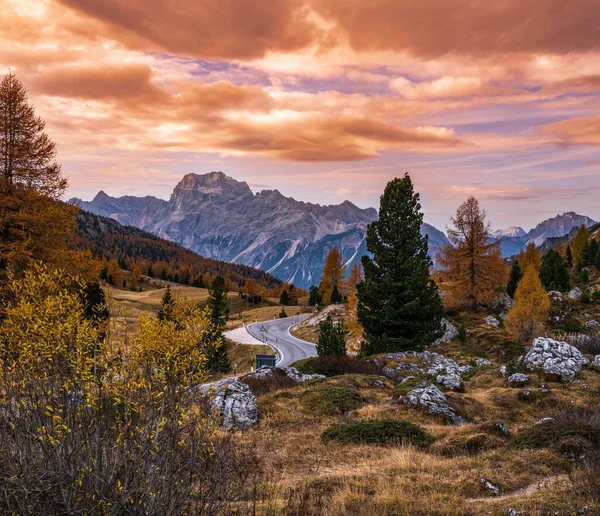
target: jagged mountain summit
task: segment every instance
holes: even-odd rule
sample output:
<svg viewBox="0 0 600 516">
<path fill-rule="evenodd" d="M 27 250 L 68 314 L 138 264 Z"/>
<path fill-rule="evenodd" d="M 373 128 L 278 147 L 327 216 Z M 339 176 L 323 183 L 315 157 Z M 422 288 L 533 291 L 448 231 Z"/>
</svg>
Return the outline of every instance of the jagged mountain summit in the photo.
<svg viewBox="0 0 600 516">
<path fill-rule="evenodd" d="M 374 208 L 362 209 L 347 201 L 340 204 L 323 206 L 299 201 L 285 196 L 276 190 L 264 190 L 255 194 L 245 182 L 240 182 L 220 172 L 212 172 L 204 175 L 188 174 L 177 185 L 168 201 L 150 197 L 110 197 L 102 191 L 90 202 L 73 199 L 83 210 L 115 219 L 123 224 L 131 225 L 175 242 L 205 257 L 234 262 L 259 268 L 302 287 L 318 284 L 327 253 L 334 245 L 338 246 L 348 267 L 366 253 L 365 237 L 367 225 L 378 217 Z M 424 223 L 422 231 L 430 235 L 432 254 L 448 241 L 443 233 Z"/>
<path fill-rule="evenodd" d="M 528 243 L 532 241 L 539 247 L 548 239 L 567 235 L 570 231 L 583 225 L 589 227 L 597 223 L 588 216 L 580 215 L 574 212 L 567 212 L 562 215 L 558 214 L 554 217 L 544 220 L 535 227 L 526 233 L 520 228 L 516 227 L 495 231 L 494 236 L 500 239 L 502 251 L 505 256 L 510 256 L 515 254 L 526 247 Z M 522 230 L 521 234 L 518 230 Z"/>
</svg>

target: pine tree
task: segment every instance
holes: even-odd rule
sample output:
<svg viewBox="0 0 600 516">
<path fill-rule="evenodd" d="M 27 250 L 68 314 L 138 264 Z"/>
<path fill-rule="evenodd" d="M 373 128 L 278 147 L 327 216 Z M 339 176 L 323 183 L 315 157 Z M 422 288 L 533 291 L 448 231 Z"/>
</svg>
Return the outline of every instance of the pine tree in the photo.
<svg viewBox="0 0 600 516">
<path fill-rule="evenodd" d="M 494 298 L 496 289 L 503 287 L 507 282 L 508 270 L 502 259 L 499 241 L 490 241 L 490 224 L 485 220 L 486 214 L 480 207 L 476 198 L 471 197 L 458 208 L 455 218 L 451 218 L 454 228 L 448 230 L 448 237 L 452 245 L 446 245 L 438 258 L 438 262 L 443 269 L 444 281 L 442 288 L 446 295 L 445 301 L 449 304 L 457 307 L 475 309 L 480 305 L 489 304 Z"/>
<path fill-rule="evenodd" d="M 505 327 L 512 337 L 523 341 L 527 341 L 534 337 L 542 331 L 543 323 L 547 318 L 550 306 L 550 302 L 548 296 L 541 283 L 537 272 L 534 267 L 530 265 L 524 273 L 523 277 L 520 281 L 515 294 L 515 304 L 505 319 L 504 322 Z"/>
<path fill-rule="evenodd" d="M 211 311 L 211 320 L 214 325 L 221 328 L 224 328 L 229 317 L 229 304 L 227 296 L 228 294 L 226 287 L 224 278 L 221 276 L 217 276 L 213 281 L 209 290 L 209 295 L 207 304 Z"/>
<path fill-rule="evenodd" d="M 284 306 L 289 306 L 290 302 L 289 295 L 287 290 L 282 290 L 280 297 L 279 303 Z"/>
<path fill-rule="evenodd" d="M 161 299 L 161 306 L 159 309 L 157 316 L 160 321 L 174 321 L 174 315 L 175 301 L 172 295 L 171 290 L 169 285 L 168 285 Z"/>
<path fill-rule="evenodd" d="M 279 314 L 279 318 L 287 318 L 288 316 L 284 306 L 282 306 L 282 308 Z"/>
<path fill-rule="evenodd" d="M 600 249 L 596 254 L 595 262 L 595 266 L 599 271 L 600 269 Z"/>
<path fill-rule="evenodd" d="M 539 277 L 542 284 L 546 290 L 558 290 L 562 292 L 569 290 L 570 286 L 570 279 L 568 271 L 560 254 L 554 250 L 550 250 L 544 255 L 539 273 Z"/>
<path fill-rule="evenodd" d="M 429 270 L 432 263 L 428 255 L 428 237 L 421 235 L 420 229 L 423 219 L 418 193 L 414 192 L 411 178 L 407 174 L 402 178 L 389 181 L 380 200 L 379 218 L 368 226 L 366 238 L 367 248 L 373 257 L 363 256 L 364 280 L 357 285 L 358 304 L 357 309 L 358 320 L 364 329 L 365 338 L 361 352 L 366 355 L 389 351 L 420 350 L 434 341 L 441 335 L 442 304 L 436 284 L 430 279 Z"/>
<path fill-rule="evenodd" d="M 509 296 L 514 299 L 515 292 L 517 288 L 518 283 L 523 275 L 520 265 L 518 260 L 514 260 L 512 265 L 506 290 Z"/>
<path fill-rule="evenodd" d="M 343 262 L 342 254 L 338 248 L 335 245 L 328 253 L 321 277 L 320 288 L 323 304 L 328 305 L 333 302 L 331 297 L 335 287 L 338 289 L 338 296 L 341 289 L 342 291 L 345 274 L 345 266 Z"/>
<path fill-rule="evenodd" d="M 566 252 L 566 259 L 568 269 L 573 267 L 573 257 L 570 245 L 567 245 Z"/>
<path fill-rule="evenodd" d="M 589 233 L 583 224 L 577 232 L 574 238 L 573 242 L 572 251 L 573 261 L 575 265 L 579 265 L 581 263 L 583 266 L 584 253 L 586 246 L 590 237 Z"/>
<path fill-rule="evenodd" d="M 597 256 L 600 249 L 600 247 L 595 237 L 592 237 L 592 238 L 589 243 L 588 250 L 588 264 L 591 265 L 595 265 Z"/>
<path fill-rule="evenodd" d="M 330 302 L 333 304 L 342 302 L 342 297 L 338 289 L 337 283 L 333 288 L 330 298 Z"/>
<path fill-rule="evenodd" d="M 317 306 L 321 304 L 322 302 L 322 298 L 320 292 L 319 293 L 319 288 L 314 285 L 310 287 L 309 292 L 309 299 L 308 304 L 311 306 Z"/>
<path fill-rule="evenodd" d="M 346 345 L 347 333 L 347 329 L 343 323 L 334 324 L 332 318 L 328 315 L 324 321 L 321 321 L 319 327 L 320 331 L 317 346 L 317 354 L 320 356 L 324 355 L 335 356 L 339 356 L 346 355 L 347 351 Z"/>
</svg>

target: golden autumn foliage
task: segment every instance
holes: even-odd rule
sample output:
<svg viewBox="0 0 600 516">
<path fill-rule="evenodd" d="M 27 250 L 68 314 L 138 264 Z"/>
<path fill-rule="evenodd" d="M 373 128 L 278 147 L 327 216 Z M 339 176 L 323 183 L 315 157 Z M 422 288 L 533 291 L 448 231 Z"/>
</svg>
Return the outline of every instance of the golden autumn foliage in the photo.
<svg viewBox="0 0 600 516">
<path fill-rule="evenodd" d="M 356 337 L 360 337 L 364 331 L 358 320 L 357 311 L 358 302 L 357 291 L 356 285 L 364 279 L 364 272 L 360 263 L 356 262 L 352 267 L 347 281 L 348 301 L 346 308 L 346 324 L 350 332 Z"/>
<path fill-rule="evenodd" d="M 550 302 L 547 294 L 539 278 L 538 273 L 533 265 L 529 265 L 518 284 L 514 299 L 515 303 L 505 319 L 504 324 L 506 329 L 513 338 L 526 341 L 531 339 L 541 332 L 544 322 L 547 318 L 550 307 Z"/>
<path fill-rule="evenodd" d="M 518 253 L 517 258 L 520 267 L 522 271 L 525 271 L 529 266 L 533 266 L 535 270 L 539 272 L 542 262 L 542 257 L 540 251 L 536 247 L 535 242 L 531 241 L 528 244 L 525 250 L 522 250 Z"/>
<path fill-rule="evenodd" d="M 495 296 L 496 290 L 505 286 L 508 276 L 508 268 L 503 261 L 499 241 L 490 241 L 490 225 L 485 219 L 485 211 L 481 210 L 477 199 L 471 197 L 458 208 L 455 218 L 451 218 L 454 228 L 448 230 L 448 237 L 452 245 L 445 245 L 438 257 L 438 263 L 442 269 L 441 275 L 444 280 L 439 285 L 445 295 L 444 302 L 450 306 L 474 309 L 478 306 L 489 304 Z"/>
<path fill-rule="evenodd" d="M 583 224 L 577 232 L 574 238 L 572 246 L 572 251 L 573 261 L 576 266 L 584 259 L 584 251 L 587 244 L 590 238 L 590 234 Z"/>
<path fill-rule="evenodd" d="M 334 291 L 337 287 L 337 290 L 340 295 L 344 287 L 344 280 L 346 268 L 340 251 L 335 245 L 328 253 L 321 277 L 319 290 L 321 294 L 323 304 L 327 305 L 331 303 L 331 298 Z"/>
<path fill-rule="evenodd" d="M 26 504 L 30 514 L 100 514 L 208 514 L 207 507 L 231 503 L 244 492 L 249 476 L 228 438 L 219 433 L 201 396 L 191 394 L 205 378 L 203 349 L 211 343 L 212 335 L 207 312 L 185 302 L 175 302 L 174 321 L 143 320 L 139 333 L 129 343 L 116 340 L 93 320 L 87 319 L 79 292 L 83 282 L 61 271 L 36 264 L 21 277 L 12 277 L 9 284 L 11 297 L 0 332 L 0 455 L 0 487 L 3 512 L 16 513 Z"/>
</svg>

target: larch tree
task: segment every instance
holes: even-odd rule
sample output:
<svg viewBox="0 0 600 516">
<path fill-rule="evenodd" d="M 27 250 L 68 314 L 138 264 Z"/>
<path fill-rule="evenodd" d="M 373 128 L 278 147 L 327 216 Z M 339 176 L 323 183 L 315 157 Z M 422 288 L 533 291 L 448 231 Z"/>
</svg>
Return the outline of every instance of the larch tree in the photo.
<svg viewBox="0 0 600 516">
<path fill-rule="evenodd" d="M 480 305 L 485 305 L 491 302 L 497 289 L 504 287 L 507 281 L 508 269 L 502 258 L 499 241 L 490 241 L 490 224 L 485 220 L 486 214 L 480 207 L 478 201 L 475 197 L 471 197 L 458 208 L 456 216 L 451 219 L 454 228 L 448 229 L 448 237 L 451 243 L 445 246 L 438 257 L 438 264 L 442 267 L 444 280 L 441 286 L 446 295 L 445 299 L 449 305 L 465 308 L 475 309 Z"/>
<path fill-rule="evenodd" d="M 339 302 L 342 290 L 344 286 L 344 280 L 346 269 L 341 252 L 337 246 L 334 246 L 329 252 L 326 259 L 321 278 L 320 289 L 323 304 L 327 305 L 333 302 Z M 332 300 L 332 295 L 336 289 L 338 294 L 334 296 L 336 300 Z"/>
<path fill-rule="evenodd" d="M 521 250 L 517 256 L 520 267 L 522 271 L 526 270 L 530 265 L 534 267 L 538 272 L 540 268 L 542 261 L 542 257 L 540 252 L 537 248 L 534 241 L 530 241 L 527 246 L 525 250 Z"/>
<path fill-rule="evenodd" d="M 348 302 L 346 308 L 346 323 L 349 331 L 357 338 L 361 336 L 363 332 L 363 328 L 358 321 L 357 309 L 358 305 L 357 286 L 364 278 L 364 273 L 363 268 L 360 262 L 356 262 L 352 267 L 349 274 L 347 282 L 348 298 Z"/>
<path fill-rule="evenodd" d="M 437 286 L 430 276 L 431 259 L 428 255 L 428 237 L 420 232 L 423 219 L 418 193 L 414 192 L 412 181 L 407 173 L 403 178 L 396 178 L 388 183 L 381 198 L 378 219 L 369 225 L 366 237 L 367 249 L 373 256 L 363 256 L 364 279 L 357 285 L 358 304 L 357 309 L 358 321 L 364 329 L 364 339 L 360 353 L 366 355 L 394 351 L 421 350 L 441 336 L 442 305 Z"/>
<path fill-rule="evenodd" d="M 586 257 L 584 256 L 590 235 L 584 225 L 582 225 L 577 232 L 574 238 L 572 248 L 573 263 L 578 267 Z"/>
<path fill-rule="evenodd" d="M 528 341 L 540 333 L 543 328 L 543 323 L 547 318 L 550 307 L 550 302 L 547 294 L 534 267 L 530 265 L 525 271 L 523 277 L 520 281 L 515 294 L 515 302 L 514 306 L 508 314 L 504 322 L 505 327 L 512 337 L 524 341 Z"/>
</svg>

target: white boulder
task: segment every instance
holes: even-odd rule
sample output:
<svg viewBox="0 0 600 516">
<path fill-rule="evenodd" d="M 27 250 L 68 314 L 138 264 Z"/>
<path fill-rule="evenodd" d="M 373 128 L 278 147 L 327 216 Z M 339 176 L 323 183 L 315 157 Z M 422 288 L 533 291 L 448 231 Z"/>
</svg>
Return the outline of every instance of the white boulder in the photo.
<svg viewBox="0 0 600 516">
<path fill-rule="evenodd" d="M 561 292 L 554 290 L 548 292 L 548 295 L 552 301 L 563 301 L 563 296 Z"/>
<path fill-rule="evenodd" d="M 565 342 L 561 342 L 550 338 L 539 337 L 533 340 L 532 346 L 528 351 L 523 361 L 526 367 L 532 370 L 537 369 L 541 369 L 546 373 L 555 375 L 566 381 L 572 381 L 581 367 L 589 363 L 589 362 L 578 349 Z"/>
<path fill-rule="evenodd" d="M 458 334 L 458 329 L 453 325 L 446 319 L 442 317 L 441 323 L 444 334 L 431 344 L 434 346 L 438 346 L 442 343 L 450 341 L 455 338 Z"/>
<path fill-rule="evenodd" d="M 499 322 L 496 318 L 492 316 L 489 316 L 485 318 L 484 321 L 487 325 L 494 327 L 498 327 L 500 323 Z"/>
<path fill-rule="evenodd" d="M 568 294 L 569 299 L 577 300 L 581 297 L 582 293 L 581 288 L 580 290 L 577 286 L 576 288 L 572 289 Z"/>
<path fill-rule="evenodd" d="M 507 381 L 511 386 L 515 387 L 522 386 L 526 385 L 529 381 L 529 376 L 525 374 L 519 373 L 514 373 L 514 374 L 508 377 Z"/>
<path fill-rule="evenodd" d="M 435 415 L 441 415 L 453 424 L 460 425 L 467 423 L 466 419 L 455 412 L 455 410 L 448 406 L 447 398 L 445 394 L 438 389 L 435 385 L 430 384 L 423 387 L 419 387 L 411 391 L 404 396 L 400 398 L 400 401 L 411 406 L 418 406 L 423 408 L 429 413 Z"/>
</svg>

